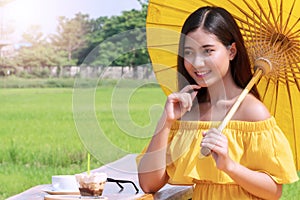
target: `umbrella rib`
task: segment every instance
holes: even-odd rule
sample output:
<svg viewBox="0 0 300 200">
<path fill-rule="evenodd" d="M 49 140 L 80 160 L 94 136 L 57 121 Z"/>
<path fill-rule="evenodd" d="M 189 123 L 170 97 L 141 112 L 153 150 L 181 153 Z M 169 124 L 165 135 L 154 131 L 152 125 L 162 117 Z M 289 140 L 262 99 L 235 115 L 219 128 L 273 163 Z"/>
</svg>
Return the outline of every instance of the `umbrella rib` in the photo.
<svg viewBox="0 0 300 200">
<path fill-rule="evenodd" d="M 259 32 L 263 32 L 263 25 L 260 23 L 259 25 L 255 24 L 255 26 L 253 26 L 254 31 L 250 31 L 250 34 L 251 38 L 255 38 L 255 40 L 252 42 L 255 42 L 255 44 L 259 43 L 256 41 L 259 41 L 261 43 L 263 40 L 262 36 L 266 34 L 258 34 Z M 259 38 L 257 38 L 255 37 L 259 36 Z M 247 21 L 248 23 L 248 19 L 247 17 Z M 260 30 L 257 30 L 258 29 Z M 254 50 L 255 52 L 255 49 Z"/>
<path fill-rule="evenodd" d="M 291 59 L 286 61 L 288 62 L 284 63 L 287 65 L 293 64 L 296 64 L 300 62 L 300 51 L 298 49 L 293 51 L 293 48 L 289 48 L 289 50 L 290 52 L 285 54 Z M 298 65 L 295 67 L 299 69 L 299 66 Z M 293 61 L 290 61 L 291 60 Z"/>
<path fill-rule="evenodd" d="M 289 11 L 289 13 L 284 27 L 282 32 L 285 33 L 288 27 L 288 25 L 291 19 L 292 13 L 294 9 L 295 4 L 295 0 L 294 0 L 292 5 Z M 289 31 L 285 34 L 287 34 L 291 31 Z M 283 4 L 282 0 L 281 3 L 282 4 Z M 281 12 L 282 13 L 283 13 L 282 9 Z M 292 30 L 292 29 L 293 28 L 289 29 Z"/>
<path fill-rule="evenodd" d="M 264 90 L 263 96 L 261 98 L 263 102 L 267 94 L 268 89 L 270 85 L 270 79 L 268 78 L 269 79 L 265 78 L 267 82 L 267 83 Z M 260 80 L 259 79 L 259 81 L 260 81 Z"/>
<path fill-rule="evenodd" d="M 252 19 L 254 23 L 255 22 L 257 23 L 260 22 L 253 17 L 249 15 L 249 13 L 244 10 L 231 0 L 228 0 L 229 4 L 230 3 L 236 8 L 243 14 L 247 17 Z M 245 3 L 252 13 L 254 13 L 257 18 L 259 19 L 259 16 L 253 7 L 246 2 L 246 0 L 243 0 L 244 4 Z M 245 21 L 241 18 L 236 15 L 233 14 L 234 18 L 238 20 L 243 23 L 244 22 L 245 24 Z M 213 6 L 217 6 L 217 5 L 210 2 L 206 0 L 202 0 L 203 2 Z M 264 21 L 263 20 L 263 24 L 266 26 L 269 24 Z"/>
<path fill-rule="evenodd" d="M 283 43 L 283 45 L 281 45 L 280 52 L 280 53 L 297 54 L 299 55 L 300 49 L 298 45 L 297 47 L 298 43 L 298 42 L 292 39 L 288 39 L 288 42 Z"/>
<path fill-rule="evenodd" d="M 299 51 L 295 51 L 289 54 L 291 57 L 293 61 L 293 62 L 290 63 L 295 63 L 293 64 L 298 63 L 300 62 L 300 52 Z M 298 68 L 299 70 L 299 65 Z M 297 61 L 296 59 L 297 57 Z"/>
<path fill-rule="evenodd" d="M 165 26 L 174 27 L 181 28 L 181 25 L 172 24 L 162 23 L 148 22 L 146 23 L 148 24 L 160 26 Z"/>
<path fill-rule="evenodd" d="M 246 24 L 247 26 L 248 27 L 243 27 L 243 29 L 245 32 L 246 33 L 253 33 L 254 31 L 256 35 L 260 34 L 261 35 L 265 35 L 269 34 L 269 30 L 268 32 L 266 28 L 265 24 L 266 25 L 265 21 L 261 20 L 255 20 L 255 16 L 257 16 L 259 18 L 261 18 L 262 17 L 257 15 L 259 14 L 256 13 L 253 13 L 253 16 L 251 16 L 247 13 L 242 10 L 237 5 L 232 2 L 231 2 L 234 6 L 240 10 L 246 17 L 246 20 L 243 19 L 238 16 L 233 14 L 234 18 L 242 24 Z M 255 32 L 254 29 L 255 31 L 257 26 L 258 28 L 259 26 L 260 31 Z M 250 23 L 248 19 L 251 19 L 253 23 Z M 250 28 L 252 27 L 253 29 Z M 261 16 L 261 12 L 260 14 Z"/>
<path fill-rule="evenodd" d="M 299 43 L 300 41 L 299 41 L 292 39 L 287 43 L 288 47 L 289 48 L 284 49 L 288 51 L 286 52 L 292 52 L 290 51 L 295 52 L 300 52 L 300 47 Z"/>
<path fill-rule="evenodd" d="M 282 18 L 283 14 L 283 0 L 281 0 L 280 3 L 280 14 L 278 15 L 282 16 L 280 18 L 280 28 L 284 27 L 283 26 L 283 16 Z M 286 28 L 287 22 L 286 24 L 284 30 Z M 289 21 L 288 19 L 287 21 Z M 283 30 L 282 32 L 284 32 Z"/>
<path fill-rule="evenodd" d="M 259 35 L 260 40 L 259 40 L 260 42 L 263 35 L 266 36 L 269 34 L 269 31 L 267 31 L 265 26 L 260 22 L 257 22 L 257 21 L 253 24 L 252 25 L 249 21 L 249 17 L 246 18 L 246 21 L 235 16 L 235 19 L 239 21 L 241 25 L 241 27 L 240 27 L 244 32 L 244 36 L 250 35 L 253 37 L 247 37 L 247 40 L 244 41 L 251 42 L 256 42 L 257 40 L 252 38 L 256 38 L 253 36 Z M 245 23 L 245 27 L 244 25 Z"/>
<path fill-rule="evenodd" d="M 277 107 L 279 92 L 279 80 L 275 80 L 276 84 L 275 82 L 276 87 L 275 91 L 275 95 L 274 110 L 274 116 L 275 116 L 277 111 Z"/>
<path fill-rule="evenodd" d="M 272 17 L 274 23 L 273 23 L 275 30 L 277 30 L 279 33 L 279 28 L 277 23 L 276 23 L 278 20 L 278 18 L 276 19 L 273 8 L 272 3 L 271 4 L 270 0 L 268 0 L 268 4 L 270 9 L 270 11 L 269 11 Z M 259 6 L 260 10 L 264 13 L 264 9 L 262 7 L 259 3 L 258 0 L 256 0 L 256 1 Z M 272 24 L 270 20 L 266 17 L 266 14 L 265 16 L 266 18 L 270 24 Z M 278 15 L 279 19 L 283 18 L 279 15 L 279 17 Z"/>
<path fill-rule="evenodd" d="M 297 148 L 297 140 L 295 126 L 295 118 L 294 114 L 293 110 L 294 111 L 293 107 L 292 100 L 291 90 L 288 83 L 286 83 L 287 90 L 290 107 L 291 115 L 292 119 L 291 124 L 292 122 L 292 130 L 293 128 L 292 132 L 295 133 L 291 135 L 293 135 L 293 139 L 295 148 Z M 296 152 L 295 150 L 296 158 L 298 157 L 297 152 L 297 150 Z"/>
<path fill-rule="evenodd" d="M 262 24 L 251 24 L 248 19 L 250 18 L 247 18 L 247 21 L 242 21 L 238 19 L 237 19 L 240 23 L 242 25 L 244 24 L 248 26 L 246 28 L 245 26 L 241 27 L 242 29 L 245 33 L 245 34 L 249 33 L 253 34 L 252 33 L 256 35 L 265 35 L 269 34 L 269 33 Z M 254 41 L 249 39 L 248 39 L 248 41 Z M 256 30 L 259 29 L 259 31 Z"/>
<path fill-rule="evenodd" d="M 260 21 L 260 24 L 257 25 L 254 21 L 254 27 L 253 25 L 254 31 L 255 32 L 251 32 L 251 38 L 256 38 L 257 36 L 258 35 L 259 37 L 259 39 L 255 39 L 255 41 L 261 41 L 261 36 L 263 35 L 260 35 L 262 34 L 256 34 L 260 32 L 256 30 L 259 29 L 261 31 L 262 31 L 262 27 L 263 27 Z M 250 21 L 248 19 L 247 17 L 247 21 Z"/>
<path fill-rule="evenodd" d="M 241 24 L 240 27 L 241 25 L 241 30 L 245 31 L 244 32 L 245 41 L 249 41 L 250 39 L 248 36 L 249 34 L 248 34 L 247 33 L 248 30 L 248 33 L 251 33 L 250 34 L 250 37 L 252 34 L 251 30 L 250 32 L 249 29 L 246 29 L 243 24 L 242 22 Z"/>
<path fill-rule="evenodd" d="M 169 9 L 181 12 L 184 12 L 186 14 L 190 14 L 190 11 L 188 11 L 178 8 L 170 6 L 167 4 L 165 4 L 157 2 L 151 2 L 149 3 L 157 6 L 160 6 L 165 8 L 169 8 Z"/>
<path fill-rule="evenodd" d="M 300 16 L 295 22 L 289 29 L 289 31 L 284 34 L 288 36 L 288 38 L 298 38 L 299 37 L 298 34 L 300 33 L 300 29 L 296 30 L 296 31 L 291 33 L 291 32 L 294 28 L 294 27 L 298 26 L 297 25 L 300 21 Z"/>
<path fill-rule="evenodd" d="M 299 78 L 300 76 L 298 77 L 295 75 L 300 73 L 298 72 L 300 71 L 296 72 L 295 71 L 295 70 L 292 66 L 291 69 L 291 73 L 293 77 L 294 80 L 299 92 L 300 92 Z M 300 70 L 298 69 L 300 69 L 298 63 L 295 63 L 296 67 L 296 69 Z M 293 56 L 289 56 L 290 58 L 290 59 L 294 60 L 294 57 Z"/>
<path fill-rule="evenodd" d="M 149 48 L 164 47 L 171 47 L 176 46 L 177 48 L 178 44 L 160 44 L 158 45 L 148 45 Z"/>
<path fill-rule="evenodd" d="M 178 66 L 170 66 L 170 67 L 158 70 L 155 70 L 154 73 L 157 73 L 165 71 L 176 68 Z"/>
<path fill-rule="evenodd" d="M 252 12 L 259 20 L 259 22 L 261 22 L 267 27 L 271 24 L 272 24 L 264 10 L 261 5 L 258 1 L 259 0 L 255 0 L 256 3 L 259 8 L 260 13 L 263 14 L 264 18 L 268 21 L 263 20 L 263 19 L 256 11 L 247 1 L 248 0 L 243 0 L 243 1 Z M 253 16 L 253 21 L 254 21 L 258 22 L 257 21 Z M 244 13 L 248 15 L 244 10 L 243 13 Z M 228 1 L 232 2 L 231 0 Z"/>
<path fill-rule="evenodd" d="M 268 32 L 267 31 L 265 25 L 264 27 L 261 19 L 259 26 L 260 26 L 260 29 L 256 34 L 260 36 L 259 39 L 260 43 L 262 44 L 266 41 L 267 41 Z M 260 12 L 260 15 L 264 14 Z M 260 18 L 262 18 L 261 15 Z"/>
</svg>

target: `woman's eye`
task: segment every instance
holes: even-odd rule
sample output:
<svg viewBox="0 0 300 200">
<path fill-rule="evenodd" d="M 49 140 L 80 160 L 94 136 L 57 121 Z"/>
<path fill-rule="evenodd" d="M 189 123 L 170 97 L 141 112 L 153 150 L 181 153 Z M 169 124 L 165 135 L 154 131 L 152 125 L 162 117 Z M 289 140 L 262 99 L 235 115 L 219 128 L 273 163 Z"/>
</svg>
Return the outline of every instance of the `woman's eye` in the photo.
<svg viewBox="0 0 300 200">
<path fill-rule="evenodd" d="M 210 55 L 214 50 L 212 49 L 205 49 L 204 51 L 205 53 Z"/>
<path fill-rule="evenodd" d="M 193 52 L 190 50 L 185 50 L 184 52 L 184 56 L 189 56 L 193 55 Z"/>
</svg>

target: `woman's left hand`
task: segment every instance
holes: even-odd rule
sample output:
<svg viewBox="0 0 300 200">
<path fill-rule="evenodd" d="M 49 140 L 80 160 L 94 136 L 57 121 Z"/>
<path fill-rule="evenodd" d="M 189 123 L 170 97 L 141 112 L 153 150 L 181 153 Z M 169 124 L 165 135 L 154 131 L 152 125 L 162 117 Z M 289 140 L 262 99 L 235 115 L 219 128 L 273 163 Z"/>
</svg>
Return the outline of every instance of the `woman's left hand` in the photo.
<svg viewBox="0 0 300 200">
<path fill-rule="evenodd" d="M 228 151 L 228 142 L 227 137 L 215 128 L 213 128 L 203 133 L 203 138 L 201 143 L 201 147 L 207 147 L 212 150 L 212 155 L 216 163 L 217 168 L 221 170 L 226 170 L 230 165 L 233 162 L 229 156 Z"/>
</svg>

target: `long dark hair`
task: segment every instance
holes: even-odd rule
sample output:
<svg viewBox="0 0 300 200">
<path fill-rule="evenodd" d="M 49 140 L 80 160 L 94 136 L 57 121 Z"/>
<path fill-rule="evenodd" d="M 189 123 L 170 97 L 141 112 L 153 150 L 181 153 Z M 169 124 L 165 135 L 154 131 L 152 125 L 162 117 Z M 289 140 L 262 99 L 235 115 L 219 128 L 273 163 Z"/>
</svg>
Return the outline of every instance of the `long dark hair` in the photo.
<svg viewBox="0 0 300 200">
<path fill-rule="evenodd" d="M 224 9 L 220 7 L 212 7 L 208 6 L 206 7 L 202 7 L 197 10 L 190 15 L 186 20 L 183 26 L 181 31 L 181 35 L 179 45 L 177 65 L 178 74 L 178 84 L 180 90 L 186 85 L 186 80 L 190 84 L 196 84 L 196 83 L 186 70 L 184 66 L 184 47 L 186 35 L 190 32 L 194 31 L 200 27 L 209 33 L 214 34 L 224 46 L 228 46 L 235 42 L 237 51 L 235 58 L 230 62 L 231 74 L 235 83 L 241 88 L 245 88 L 247 84 L 250 80 L 252 78 L 251 65 L 241 32 L 236 22 L 230 13 Z M 203 102 L 209 100 L 209 96 L 206 88 L 201 88 L 197 95 L 199 102 Z M 251 89 L 250 93 L 254 95 L 256 98 L 260 99 L 256 86 Z M 183 76 L 184 82 L 179 76 Z"/>
</svg>

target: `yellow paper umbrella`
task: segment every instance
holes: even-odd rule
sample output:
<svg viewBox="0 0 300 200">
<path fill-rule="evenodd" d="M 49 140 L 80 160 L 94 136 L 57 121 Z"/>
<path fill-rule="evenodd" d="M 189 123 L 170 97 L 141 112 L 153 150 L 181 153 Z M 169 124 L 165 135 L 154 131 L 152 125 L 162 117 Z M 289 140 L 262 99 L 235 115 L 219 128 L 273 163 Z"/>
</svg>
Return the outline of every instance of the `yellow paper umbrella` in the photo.
<svg viewBox="0 0 300 200">
<path fill-rule="evenodd" d="M 147 26 L 147 44 L 149 53 L 157 80 L 166 94 L 177 91 L 177 64 L 178 46 L 181 28 L 185 20 L 190 14 L 201 6 L 210 5 L 223 7 L 233 15 L 241 29 L 250 58 L 252 62 L 253 66 L 260 65 L 260 61 L 270 67 L 270 71 L 264 74 L 256 71 L 255 80 L 251 81 L 250 87 L 258 82 L 257 86 L 263 101 L 275 118 L 288 139 L 292 149 L 297 169 L 300 170 L 300 20 L 299 16 L 300 10 L 300 0 L 269 0 L 265 1 L 251 0 L 223 0 L 225 1 L 213 0 L 208 1 L 202 0 L 191 0 L 187 1 L 177 0 L 150 0 L 148 5 Z"/>
</svg>

